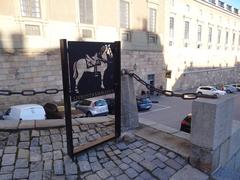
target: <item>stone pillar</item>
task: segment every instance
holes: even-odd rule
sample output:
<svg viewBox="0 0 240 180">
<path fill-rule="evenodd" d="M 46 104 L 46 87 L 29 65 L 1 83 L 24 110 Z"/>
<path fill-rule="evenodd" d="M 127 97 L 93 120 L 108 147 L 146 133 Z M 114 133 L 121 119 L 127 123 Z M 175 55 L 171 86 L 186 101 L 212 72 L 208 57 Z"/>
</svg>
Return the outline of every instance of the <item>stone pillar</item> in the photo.
<svg viewBox="0 0 240 180">
<path fill-rule="evenodd" d="M 138 114 L 136 102 L 136 98 L 133 80 L 133 78 L 128 75 L 122 75 L 121 80 L 121 122 L 122 132 L 124 131 L 133 129 L 139 127 Z"/>
<path fill-rule="evenodd" d="M 200 98 L 194 101 L 192 105 L 192 117 L 191 134 L 190 138 L 192 145 L 192 151 L 190 157 L 190 163 L 195 167 L 207 173 L 211 174 L 215 170 L 221 165 L 220 158 L 224 155 L 223 150 L 223 144 L 228 140 L 231 135 L 232 126 L 233 110 L 233 96 L 226 95 L 218 98 L 219 99 L 210 99 Z"/>
</svg>

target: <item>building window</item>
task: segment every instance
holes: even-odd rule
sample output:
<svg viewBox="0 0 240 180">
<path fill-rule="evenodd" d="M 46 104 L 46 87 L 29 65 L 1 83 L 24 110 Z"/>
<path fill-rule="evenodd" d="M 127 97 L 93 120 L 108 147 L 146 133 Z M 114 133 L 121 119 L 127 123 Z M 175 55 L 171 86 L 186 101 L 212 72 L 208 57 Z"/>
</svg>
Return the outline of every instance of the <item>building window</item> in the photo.
<svg viewBox="0 0 240 180">
<path fill-rule="evenodd" d="M 169 28 L 169 34 L 170 38 L 174 38 L 174 18 L 172 17 L 170 17 Z"/>
<path fill-rule="evenodd" d="M 238 37 L 238 46 L 240 46 L 240 34 Z"/>
<path fill-rule="evenodd" d="M 232 6 L 231 5 L 227 5 L 227 9 L 228 11 L 232 11 Z"/>
<path fill-rule="evenodd" d="M 239 10 L 235 8 L 234 7 L 234 12 L 235 14 L 239 14 Z"/>
<path fill-rule="evenodd" d="M 151 32 L 156 32 L 156 21 L 157 13 L 156 9 L 152 8 L 149 8 L 149 13 L 148 26 L 148 30 Z"/>
<path fill-rule="evenodd" d="M 131 32 L 123 32 L 122 34 L 121 32 L 121 37 L 122 41 L 126 41 L 131 42 Z"/>
<path fill-rule="evenodd" d="M 223 9 L 224 7 L 224 2 L 223 2 L 219 0 L 218 2 L 218 6 L 222 7 Z"/>
<path fill-rule="evenodd" d="M 26 24 L 25 27 L 25 31 L 26 35 L 35 36 L 40 36 L 40 26 L 38 25 L 32 25 Z"/>
<path fill-rule="evenodd" d="M 187 40 L 189 39 L 189 21 L 185 21 L 184 24 L 184 39 Z"/>
<path fill-rule="evenodd" d="M 229 37 L 228 33 L 229 35 L 228 31 L 226 32 L 225 41 L 226 46 L 228 43 L 228 35 Z"/>
<path fill-rule="evenodd" d="M 212 27 L 209 27 L 208 36 L 208 43 L 212 43 Z"/>
<path fill-rule="evenodd" d="M 190 5 L 187 4 L 186 7 L 186 11 L 189 12 L 190 10 Z"/>
<path fill-rule="evenodd" d="M 198 25 L 198 31 L 197 38 L 198 42 L 201 42 L 202 36 L 202 25 Z"/>
<path fill-rule="evenodd" d="M 156 34 L 148 33 L 148 43 L 151 44 L 157 44 L 157 41 L 158 39 Z"/>
<path fill-rule="evenodd" d="M 235 33 L 233 33 L 232 42 L 233 47 L 235 44 Z"/>
<path fill-rule="evenodd" d="M 80 23 L 87 24 L 93 24 L 93 5 L 92 0 L 79 0 L 80 18 Z"/>
<path fill-rule="evenodd" d="M 21 0 L 21 14 L 24 18 L 25 17 L 40 18 L 41 17 L 40 4 L 40 0 Z"/>
<path fill-rule="evenodd" d="M 209 0 L 210 3 L 215 4 L 216 4 L 215 0 Z"/>
<path fill-rule="evenodd" d="M 218 33 L 217 42 L 219 45 L 221 42 L 221 31 L 222 30 L 218 29 Z"/>
<path fill-rule="evenodd" d="M 129 10 L 129 2 L 121 0 L 120 3 L 120 27 L 123 28 L 129 28 L 129 13 L 130 15 Z"/>
<path fill-rule="evenodd" d="M 93 31 L 90 29 L 82 29 L 82 38 L 93 38 Z"/>
</svg>

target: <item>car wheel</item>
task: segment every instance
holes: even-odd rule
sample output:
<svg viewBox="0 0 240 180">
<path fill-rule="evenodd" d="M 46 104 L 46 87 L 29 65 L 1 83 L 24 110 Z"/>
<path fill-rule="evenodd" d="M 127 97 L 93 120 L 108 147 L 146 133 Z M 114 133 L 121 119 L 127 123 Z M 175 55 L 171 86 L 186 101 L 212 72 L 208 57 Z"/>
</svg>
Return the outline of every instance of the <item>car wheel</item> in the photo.
<svg viewBox="0 0 240 180">
<path fill-rule="evenodd" d="M 199 92 L 196 94 L 201 95 L 202 95 L 202 92 Z"/>
<path fill-rule="evenodd" d="M 219 97 L 219 94 L 218 93 L 214 94 L 218 97 Z"/>
<path fill-rule="evenodd" d="M 227 92 L 228 94 L 232 92 L 230 90 L 226 90 L 226 94 Z"/>
<path fill-rule="evenodd" d="M 92 117 L 93 116 L 91 112 L 87 112 L 86 116 L 88 117 Z"/>
</svg>

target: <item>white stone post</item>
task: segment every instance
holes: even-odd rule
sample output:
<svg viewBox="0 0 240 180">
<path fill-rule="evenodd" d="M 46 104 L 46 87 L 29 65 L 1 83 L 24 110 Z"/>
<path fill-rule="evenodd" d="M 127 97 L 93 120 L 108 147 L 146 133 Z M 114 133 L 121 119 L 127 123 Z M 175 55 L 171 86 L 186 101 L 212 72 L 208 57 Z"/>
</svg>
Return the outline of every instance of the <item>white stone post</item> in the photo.
<svg viewBox="0 0 240 180">
<path fill-rule="evenodd" d="M 226 141 L 230 138 L 231 134 L 232 127 L 233 109 L 233 96 L 227 95 L 217 98 L 219 99 L 208 99 L 200 98 L 194 101 L 192 105 L 192 117 L 191 134 L 192 152 L 190 156 L 190 163 L 195 167 L 207 173 L 211 173 L 218 168 L 221 164 L 220 159 L 222 159 L 224 155 L 223 148 Z"/>
<path fill-rule="evenodd" d="M 122 131 L 130 130 L 139 127 L 138 114 L 136 102 L 136 98 L 134 86 L 133 78 L 128 75 L 122 75 L 121 80 L 121 125 Z"/>
</svg>

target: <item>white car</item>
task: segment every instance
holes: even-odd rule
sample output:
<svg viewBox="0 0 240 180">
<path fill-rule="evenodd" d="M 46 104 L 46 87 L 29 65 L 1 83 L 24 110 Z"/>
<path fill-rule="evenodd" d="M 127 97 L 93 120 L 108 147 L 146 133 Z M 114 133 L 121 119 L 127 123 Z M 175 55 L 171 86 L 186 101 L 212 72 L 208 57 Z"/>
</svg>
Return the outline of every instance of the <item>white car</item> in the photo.
<svg viewBox="0 0 240 180">
<path fill-rule="evenodd" d="M 3 118 L 5 120 L 45 120 L 46 118 L 46 114 L 44 109 L 41 105 L 33 104 L 23 104 L 25 105 L 20 105 L 12 106 L 4 113 Z"/>
<path fill-rule="evenodd" d="M 75 104 L 75 108 L 78 109 L 84 113 L 85 113 L 87 117 L 98 116 L 107 115 L 109 111 L 108 108 L 107 101 L 106 103 L 105 99 L 89 98 L 90 99 L 81 100 L 76 103 Z"/>
<path fill-rule="evenodd" d="M 224 95 L 227 93 L 224 91 L 219 90 L 212 86 L 201 86 L 197 89 L 196 93 L 202 95 L 200 94 L 209 95 L 214 95 L 218 96 L 220 95 Z"/>
</svg>

